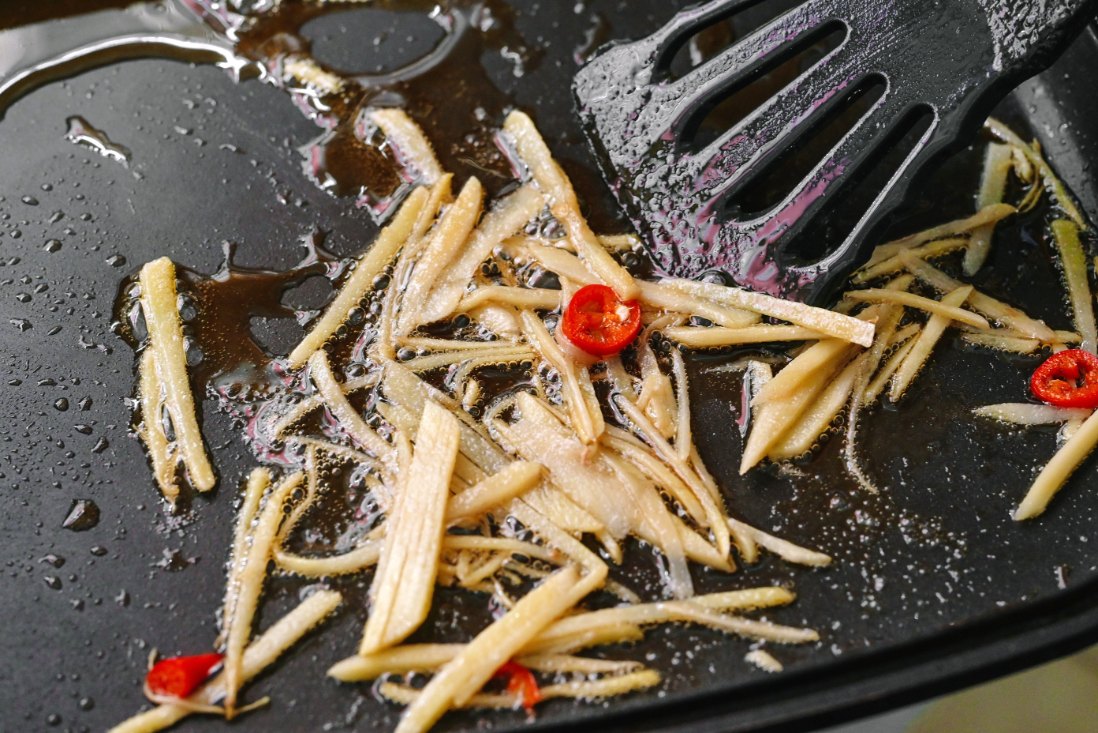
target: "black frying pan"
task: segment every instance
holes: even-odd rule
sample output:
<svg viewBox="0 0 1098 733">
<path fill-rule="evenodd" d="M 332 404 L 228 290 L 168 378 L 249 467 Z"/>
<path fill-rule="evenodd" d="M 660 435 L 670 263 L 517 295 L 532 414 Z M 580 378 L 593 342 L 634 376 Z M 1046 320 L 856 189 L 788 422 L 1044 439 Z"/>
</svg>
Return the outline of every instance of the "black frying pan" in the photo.
<svg viewBox="0 0 1098 733">
<path fill-rule="evenodd" d="M 255 82 L 235 84 L 219 69 L 162 60 L 139 60 L 102 68 L 32 92 L 8 110 L 0 125 L 0 411 L 0 453 L 2 590 L 0 594 L 0 731 L 103 730 L 141 707 L 140 683 L 151 647 L 167 653 L 203 652 L 215 635 L 237 481 L 252 464 L 229 419 L 207 400 L 202 420 L 223 484 L 180 516 L 168 515 L 157 499 L 141 447 L 129 434 L 134 354 L 111 329 L 116 289 L 142 262 L 166 253 L 196 271 L 216 271 L 225 239 L 236 243 L 240 265 L 285 268 L 300 258 L 299 239 L 319 227 L 333 252 L 355 255 L 376 229 L 368 213 L 318 190 L 302 171 L 297 149 L 318 134 L 283 92 Z M 868 498 L 838 468 L 836 439 L 800 466 L 810 477 L 798 479 L 772 468 L 737 478 L 739 377 L 719 370 L 726 357 L 692 358 L 696 440 L 736 511 L 750 521 L 833 554 L 839 562 L 826 571 L 795 570 L 771 559 L 730 577 L 699 571 L 703 591 L 782 582 L 796 587 L 801 599 L 768 617 L 821 629 L 819 646 L 775 649 L 788 671 L 771 678 L 742 662 L 748 643 L 694 628 L 653 629 L 642 644 L 604 653 L 646 660 L 666 675 L 660 689 L 601 705 L 545 704 L 529 727 L 520 714 L 450 714 L 439 730 L 583 728 L 604 731 L 800 730 L 903 704 L 1037 663 L 1098 640 L 1098 499 L 1091 460 L 1038 521 L 1018 526 L 1007 515 L 1055 444 L 1052 431 L 1001 429 L 969 418 L 971 406 L 1021 398 L 1034 361 L 970 350 L 950 339 L 902 405 L 866 416 L 863 454 L 886 493 Z M 513 25 L 537 56 L 520 80 L 490 38 L 482 72 L 515 104 L 532 111 L 583 195 L 598 230 L 621 226 L 572 117 L 569 88 L 575 53 L 597 39 L 643 35 L 668 19 L 673 6 L 632 2 L 514 3 Z M 339 685 L 323 677 L 326 667 L 354 650 L 364 613 L 362 580 L 338 583 L 352 601 L 252 686 L 250 695 L 271 694 L 275 702 L 233 724 L 237 730 L 390 730 L 399 710 L 376 700 L 368 687 Z M 1098 158 L 1098 114 L 1091 80 L 1098 65 L 1098 37 L 1091 31 L 1051 71 L 1020 89 L 1000 113 L 1037 136 L 1087 211 L 1098 212 L 1098 191 L 1088 167 Z M 1020 303 L 1058 328 L 1069 326 L 1057 273 L 1037 214 L 1003 226 L 982 287 Z M 370 53 L 363 35 L 398 21 L 388 53 L 398 53 L 404 35 L 417 36 L 416 15 L 358 11 L 313 22 L 317 51 L 347 64 Z M 923 186 L 926 193 L 896 221 L 897 232 L 970 211 L 976 157 L 963 151 Z M 484 602 L 471 594 L 445 592 L 425 640 L 467 639 Z M 65 118 L 79 113 L 133 151 L 129 170 L 65 141 Z M 457 88 L 447 109 L 414 109 L 436 141 L 474 101 Z M 265 625 L 292 606 L 302 584 L 277 578 L 261 614 Z M 80 532 L 61 528 L 75 501 L 95 501 L 99 522 Z M 313 280 L 311 289 L 286 296 L 298 307 L 317 307 L 327 287 Z M 295 339 L 292 323 L 263 330 L 276 352 Z M 471 172 L 460 150 L 441 145 L 444 162 L 461 177 Z M 647 560 L 625 572 L 637 588 L 652 580 Z M 222 721 L 193 719 L 186 729 L 220 729 Z"/>
</svg>

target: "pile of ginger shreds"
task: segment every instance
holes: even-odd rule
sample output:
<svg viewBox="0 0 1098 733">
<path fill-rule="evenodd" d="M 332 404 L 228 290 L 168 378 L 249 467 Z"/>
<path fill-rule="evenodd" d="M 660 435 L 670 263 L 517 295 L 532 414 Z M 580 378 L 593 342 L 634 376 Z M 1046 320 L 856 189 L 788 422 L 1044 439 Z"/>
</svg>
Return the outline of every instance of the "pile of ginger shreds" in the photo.
<svg viewBox="0 0 1098 733">
<path fill-rule="evenodd" d="M 598 236 L 588 227 L 570 183 L 527 116 L 512 112 L 500 136 L 519 173 L 518 185 L 486 209 L 482 185 L 471 177 L 456 194 L 419 128 L 400 110 L 376 110 L 371 117 L 399 158 L 420 180 L 284 364 L 308 385 L 298 401 L 272 401 L 260 425 L 267 440 L 293 446 L 300 465 L 256 468 L 246 480 L 231 550 L 218 646 L 224 653 L 223 670 L 187 700 L 166 700 L 116 727 L 116 731 L 159 731 L 193 712 L 237 713 L 240 688 L 341 604 L 338 592 L 319 590 L 262 634 L 253 636 L 255 616 L 271 569 L 312 580 L 371 572 L 370 608 L 357 653 L 332 667 L 328 674 L 344 682 L 382 679 L 377 691 L 406 706 L 397 731 L 425 731 L 450 709 L 465 707 L 514 708 L 525 702 L 516 692 L 491 691 L 493 675 L 514 660 L 546 680 L 539 697 L 604 698 L 655 686 L 660 673 L 634 661 L 582 656 L 585 648 L 639 640 L 650 625 L 693 623 L 755 641 L 746 659 L 771 672 L 782 668 L 762 643 L 815 643 L 817 632 L 744 616 L 744 612 L 789 604 L 795 595 L 783 587 L 762 587 L 699 595 L 693 591 L 691 563 L 728 573 L 769 551 L 796 565 L 826 566 L 830 558 L 737 520 L 693 443 L 686 364 L 678 348 L 661 357 L 652 346 L 655 334 L 692 349 L 786 342 L 802 344 L 775 377 L 763 361 L 749 361 L 751 426 L 741 468 L 807 454 L 845 406 L 852 437 L 859 410 L 885 392 L 899 400 L 947 326 L 961 327 L 973 343 L 1029 351 L 1079 341 L 945 276 L 926 260 L 963 248 L 969 267 L 982 265 L 995 221 L 1016 211 L 1002 200 L 999 173 L 986 174 L 977 215 L 881 247 L 853 282 L 885 279 L 883 287 L 852 290 L 832 312 L 725 286 L 672 279 L 636 280 L 616 256 L 637 246 L 629 235 Z M 165 498 L 174 500 L 177 462 L 198 490 L 192 454 L 203 445 L 195 420 L 177 419 L 178 393 L 191 393 L 185 372 L 159 368 L 163 362 L 185 365 L 171 262 L 163 258 L 141 270 L 141 304 L 150 331 L 140 374 L 143 416 L 139 430 Z M 324 497 L 326 464 L 349 465 L 361 475 L 382 518 L 339 555 L 305 556 L 289 551 L 287 541 Z M 628 354 L 595 362 L 555 335 L 557 315 L 577 289 L 589 283 L 607 284 L 623 299 L 641 302 L 644 330 Z M 489 595 L 504 613 L 465 644 L 405 643 L 426 619 L 438 584 Z M 647 602 L 608 575 L 630 536 L 654 548 L 666 600 Z M 381 314 L 352 351 L 366 363 L 366 373 L 343 379 L 327 344 L 348 331 L 350 314 L 371 298 L 380 298 Z M 1012 167 L 1027 181 L 1056 181 L 1034 147 L 1008 140 Z M 478 369 L 503 365 L 523 375 L 512 388 L 491 396 L 476 377 Z M 425 336 L 421 327 L 463 316 L 471 325 L 458 338 Z M 581 604 L 597 590 L 618 599 L 620 605 L 588 611 Z M 528 275 L 538 270 L 555 274 L 560 289 L 530 286 Z M 916 280 L 944 294 L 940 301 L 910 292 Z M 869 488 L 850 439 L 847 453 L 852 470 Z M 430 676 L 424 687 L 394 681 L 412 672 Z M 444 390 L 422 378 L 445 369 Z M 306 431 L 315 412 L 331 430 Z M 1065 212 L 1071 199 L 1055 191 Z"/>
</svg>

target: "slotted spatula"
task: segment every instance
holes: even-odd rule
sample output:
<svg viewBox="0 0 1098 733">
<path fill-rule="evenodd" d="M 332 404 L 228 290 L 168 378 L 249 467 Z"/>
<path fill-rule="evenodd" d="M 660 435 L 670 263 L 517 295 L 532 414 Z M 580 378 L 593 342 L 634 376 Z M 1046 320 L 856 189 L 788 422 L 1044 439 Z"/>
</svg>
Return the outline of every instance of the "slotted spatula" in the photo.
<svg viewBox="0 0 1098 733">
<path fill-rule="evenodd" d="M 682 11 L 657 33 L 642 40 L 610 45 L 578 72 L 573 89 L 588 137 L 620 203 L 642 235 L 659 269 L 684 278 L 721 270 L 743 287 L 809 302 L 825 301 L 867 253 L 868 241 L 902 199 L 916 171 L 964 138 L 1014 85 L 1046 67 L 1094 15 L 1096 0 L 808 0 L 756 30 L 679 79 L 671 75 L 671 59 L 695 33 L 764 0 L 713 0 Z M 776 205 L 761 214 L 737 215 L 725 204 L 754 183 L 782 153 L 848 100 L 848 92 L 872 77 L 884 82 L 884 93 L 812 170 Z M 813 233 L 822 213 L 846 185 L 880 161 L 905 126 L 918 114 L 930 122 L 846 237 L 821 257 L 803 258 L 789 244 Z M 804 47 L 804 41 L 828 27 L 840 27 L 846 35 L 839 46 L 709 144 L 693 149 L 690 138 L 700 118 L 717 103 Z"/>
</svg>

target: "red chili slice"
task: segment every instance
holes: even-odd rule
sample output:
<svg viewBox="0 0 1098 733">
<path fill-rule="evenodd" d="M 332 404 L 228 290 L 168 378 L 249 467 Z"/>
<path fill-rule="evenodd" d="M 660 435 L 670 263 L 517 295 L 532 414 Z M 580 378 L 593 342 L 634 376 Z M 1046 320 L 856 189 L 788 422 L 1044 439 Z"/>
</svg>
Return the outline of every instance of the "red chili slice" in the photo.
<svg viewBox="0 0 1098 733">
<path fill-rule="evenodd" d="M 1057 406 L 1072 408 L 1098 408 L 1098 356 L 1079 349 L 1068 349 L 1055 354 L 1050 357 L 1036 369 L 1030 381 L 1030 388 L 1035 397 L 1046 403 Z"/>
<path fill-rule="evenodd" d="M 222 655 L 217 653 L 167 658 L 156 663 L 148 672 L 146 678 L 146 686 L 153 695 L 184 698 L 189 696 L 209 677 L 211 670 L 222 662 Z"/>
<path fill-rule="evenodd" d="M 493 676 L 498 677 L 507 677 L 507 689 L 509 693 L 519 696 L 522 701 L 523 707 L 531 713 L 535 705 L 542 700 L 540 689 L 534 676 L 528 668 L 514 661 L 508 661 L 499 668 Z"/>
<path fill-rule="evenodd" d="M 582 288 L 575 293 L 564 312 L 561 325 L 564 334 L 573 345 L 589 354 L 602 357 L 614 355 L 626 347 L 636 338 L 641 326 L 641 308 L 637 300 L 621 301 L 610 287 L 593 283 Z"/>
</svg>

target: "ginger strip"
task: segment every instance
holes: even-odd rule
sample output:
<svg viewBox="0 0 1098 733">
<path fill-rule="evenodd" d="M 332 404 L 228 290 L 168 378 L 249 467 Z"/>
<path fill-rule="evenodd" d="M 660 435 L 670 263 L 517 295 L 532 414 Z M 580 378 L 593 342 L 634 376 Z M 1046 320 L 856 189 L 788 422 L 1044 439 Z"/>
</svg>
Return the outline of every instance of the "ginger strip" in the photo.
<svg viewBox="0 0 1098 733">
<path fill-rule="evenodd" d="M 327 557 L 305 557 L 287 552 L 277 548 L 274 553 L 275 563 L 283 570 L 303 577 L 320 578 L 355 573 L 376 565 L 380 556 L 382 543 L 371 540 L 345 553 Z"/>
<path fill-rule="evenodd" d="M 267 569 L 277 534 L 284 517 L 284 506 L 289 497 L 300 485 L 304 477 L 300 471 L 286 477 L 270 492 L 251 533 L 250 543 L 242 562 L 235 572 L 236 588 L 228 591 L 234 599 L 228 607 L 225 622 L 224 684 L 226 713 L 231 718 L 239 690 L 245 679 L 244 664 L 244 652 L 251 635 L 254 618 L 267 574 Z"/>
<path fill-rule="evenodd" d="M 461 363 L 499 364 L 508 363 L 515 363 L 532 360 L 535 355 L 531 348 L 524 346 L 508 346 L 504 345 L 493 349 L 485 349 L 474 352 L 469 350 L 463 350 L 430 354 L 414 358 L 402 363 L 408 369 L 415 372 L 424 372 Z"/>
<path fill-rule="evenodd" d="M 630 273 L 618 263 L 602 245 L 583 217 L 572 184 L 552 156 L 547 145 L 529 117 L 516 110 L 507 116 L 503 129 L 513 140 L 517 154 L 529 168 L 532 177 L 548 201 L 551 213 L 564 228 L 572 245 L 587 267 L 607 285 L 613 289 L 622 301 L 637 299 L 639 293 L 637 285 Z"/>
<path fill-rule="evenodd" d="M 982 333 L 964 332 L 961 338 L 966 342 L 978 346 L 1019 354 L 1030 354 L 1042 348 L 1042 342 L 1035 339 L 1000 335 L 995 333 Z"/>
<path fill-rule="evenodd" d="M 451 707 L 464 705 L 487 682 L 498 669 L 546 627 L 574 606 L 604 581 L 605 573 L 590 571 L 582 577 L 575 567 L 569 565 L 548 578 L 517 602 L 513 608 L 479 634 L 450 662 L 433 677 L 415 701 L 407 708 L 396 729 L 396 733 L 419 733 L 427 730 Z"/>
<path fill-rule="evenodd" d="M 572 428 L 584 445 L 592 445 L 597 442 L 605 430 L 605 422 L 587 368 L 576 364 L 566 357 L 540 319 L 525 311 L 522 315 L 523 328 L 528 341 L 536 348 L 544 360 L 559 373 L 562 381 L 563 393 Z"/>
<path fill-rule="evenodd" d="M 893 375 L 890 384 L 889 398 L 893 403 L 898 402 L 928 360 L 935 346 L 948 327 L 951 319 L 946 315 L 934 314 L 930 318 L 914 342 L 914 346 Z M 946 306 L 961 306 L 974 293 L 973 286 L 963 286 L 942 297 L 942 304 Z"/>
<path fill-rule="evenodd" d="M 1098 328 L 1095 321 L 1094 300 L 1089 284 L 1087 260 L 1079 236 L 1079 228 L 1075 223 L 1069 220 L 1060 219 L 1052 222 L 1051 227 L 1056 242 L 1064 272 L 1073 313 L 1075 327 L 1082 338 L 1080 348 L 1093 353 L 1098 345 Z"/>
<path fill-rule="evenodd" d="M 489 285 L 477 289 L 468 294 L 458 305 L 457 310 L 469 312 L 487 304 L 499 304 L 512 306 L 529 310 L 556 310 L 561 307 L 562 299 L 562 291 L 542 288 L 533 288 L 493 285 Z"/>
<path fill-rule="evenodd" d="M 163 388 L 157 373 L 155 353 L 151 348 L 142 353 L 139 371 L 139 395 L 141 406 L 141 422 L 138 429 L 138 434 L 145 446 L 150 459 L 153 475 L 162 494 L 169 503 L 174 504 L 179 495 L 179 489 L 176 479 L 176 470 L 178 463 L 178 456 L 167 438 L 163 423 L 163 413 L 164 399 Z"/>
<path fill-rule="evenodd" d="M 817 331 L 798 326 L 778 325 L 755 325 L 741 328 L 680 326 L 665 328 L 662 332 L 666 337 L 684 346 L 691 348 L 716 348 L 737 345 L 794 341 L 818 340 L 825 337 Z"/>
<path fill-rule="evenodd" d="M 428 190 L 421 187 L 412 192 L 401 207 L 391 223 L 383 229 L 373 244 L 358 260 L 348 279 L 311 330 L 289 355 L 288 361 L 291 368 L 299 368 L 336 333 L 351 312 L 373 288 L 374 281 L 408 240 L 418 219 L 425 208 L 429 198 Z"/>
<path fill-rule="evenodd" d="M 695 297 L 659 283 L 636 281 L 642 304 L 653 309 L 665 309 L 704 318 L 726 328 L 744 328 L 760 322 L 758 314 L 745 309 L 725 307 L 704 299 Z M 540 263 L 543 267 L 579 285 L 586 285 L 599 282 L 598 278 L 592 274 L 574 254 L 555 247 L 528 244 L 520 251 Z"/>
<path fill-rule="evenodd" d="M 623 500 L 637 507 L 637 524 L 634 532 L 641 538 L 658 548 L 667 561 L 667 568 L 661 568 L 661 577 L 673 598 L 687 598 L 694 595 L 693 583 L 690 574 L 684 542 L 689 530 L 681 525 L 668 510 L 655 486 L 624 460 L 610 454 L 601 454 L 601 462 L 609 466 L 617 476 L 624 490 Z"/>
<path fill-rule="evenodd" d="M 865 390 L 863 397 L 864 404 L 871 404 L 876 401 L 899 367 L 904 361 L 913 348 L 917 340 L 913 338 L 900 345 L 886 361 L 876 376 L 870 381 Z M 920 326 L 919 333 L 922 330 Z"/>
<path fill-rule="evenodd" d="M 1031 318 L 1021 311 L 975 289 L 968 298 L 968 304 L 975 310 L 995 321 L 1016 331 L 1021 335 L 1048 343 L 1056 341 L 1056 334 L 1042 322 Z M 905 266 L 910 272 L 942 294 L 955 291 L 964 285 L 926 262 L 903 250 L 899 255 Z"/>
<path fill-rule="evenodd" d="M 695 467 L 692 453 L 690 461 L 681 459 L 677 451 L 660 435 L 655 426 L 637 405 L 624 398 L 618 398 L 616 403 L 621 411 L 661 460 L 667 464 L 690 489 L 704 510 L 704 521 L 698 523 L 713 532 L 717 554 L 723 558 L 727 557 L 731 548 L 731 538 L 724 522 L 725 516 L 720 493 L 712 482 L 707 480 Z"/>
<path fill-rule="evenodd" d="M 865 361 L 863 357 L 858 357 L 849 364 L 830 381 L 808 409 L 780 442 L 769 451 L 768 458 L 779 461 L 797 457 L 809 452 L 817 443 L 822 435 L 827 432 L 836 417 L 846 404 L 860 373 L 864 368 Z"/>
<path fill-rule="evenodd" d="M 619 696 L 655 686 L 660 682 L 660 675 L 653 670 L 644 670 L 615 674 L 597 679 L 565 682 L 538 687 L 540 700 L 560 698 L 597 699 Z M 483 693 L 472 695 L 462 708 L 483 709 L 514 709 L 522 706 L 522 696 L 508 692 L 491 694 Z M 422 692 L 411 686 L 386 681 L 378 687 L 378 692 L 393 702 L 411 704 L 421 696 Z"/>
<path fill-rule="evenodd" d="M 398 338 L 397 343 L 402 346 L 412 349 L 422 349 L 434 352 L 467 351 L 475 352 L 480 351 L 492 351 L 500 348 L 501 344 L 497 341 L 470 341 L 446 338 L 438 338 L 411 336 Z"/>
<path fill-rule="evenodd" d="M 1020 521 L 1033 518 L 1043 513 L 1051 500 L 1067 480 L 1098 444 L 1098 411 L 1094 411 L 1082 424 L 1044 467 L 1034 481 L 1023 500 L 1013 514 L 1013 520 Z"/>
<path fill-rule="evenodd" d="M 720 326 L 730 328 L 745 328 L 758 323 L 760 319 L 758 313 L 750 309 L 733 304 L 722 304 L 700 295 L 690 294 L 675 286 L 675 281 L 662 281 L 657 283 L 638 281 L 642 303 L 650 308 L 661 309 L 704 318 Z"/>
<path fill-rule="evenodd" d="M 371 111 L 369 117 L 383 133 L 400 162 L 417 174 L 422 183 L 433 186 L 444 174 L 433 147 L 418 124 L 413 121 L 402 108 L 386 108 Z"/>
<path fill-rule="evenodd" d="M 581 286 L 598 283 L 600 279 L 585 266 L 582 260 L 570 251 L 557 247 L 526 241 L 518 245 L 516 254 L 533 259 L 546 269 Z"/>
<path fill-rule="evenodd" d="M 745 309 L 816 331 L 825 335 L 867 347 L 872 344 L 874 327 L 872 323 L 831 311 L 738 288 L 680 279 L 663 279 L 661 283 L 699 297 L 708 299 L 723 305 Z"/>
<path fill-rule="evenodd" d="M 851 278 L 851 282 L 855 284 L 861 284 L 904 270 L 904 265 L 898 255 L 893 255 L 859 269 Z M 907 251 L 913 256 L 926 260 L 940 257 L 958 250 L 966 248 L 971 240 L 964 238 L 950 238 L 929 242 L 920 246 L 911 248 Z"/>
<path fill-rule="evenodd" d="M 808 382 L 819 379 L 819 371 L 831 363 L 850 355 L 850 347 L 848 343 L 835 339 L 825 339 L 809 347 L 795 358 L 755 394 L 752 400 L 752 406 L 759 407 L 769 402 L 790 397 Z"/>
<path fill-rule="evenodd" d="M 416 258 L 410 277 L 401 294 L 401 305 L 397 318 L 395 332 L 400 335 L 408 334 L 423 321 L 421 309 L 427 304 L 427 297 L 446 267 L 459 254 L 477 223 L 482 211 L 484 192 L 478 178 L 472 177 L 466 183 L 455 202 L 448 208 Z"/>
<path fill-rule="evenodd" d="M 379 459 L 385 462 L 392 462 L 394 453 L 393 447 L 372 429 L 348 400 L 342 388 L 335 378 L 326 353 L 322 350 L 317 350 L 309 360 L 309 373 L 327 408 L 352 439 Z"/>
<path fill-rule="evenodd" d="M 188 376 L 182 327 L 178 311 L 174 264 L 169 258 L 164 257 L 145 264 L 140 273 L 141 304 L 149 336 L 150 348 L 155 356 L 154 365 L 164 392 L 164 401 L 171 420 L 177 446 L 190 483 L 200 492 L 210 491 L 216 483 L 216 477 L 207 455 L 197 420 L 196 410 Z"/>
<path fill-rule="evenodd" d="M 543 468 L 540 464 L 522 461 L 515 461 L 491 476 L 449 499 L 446 515 L 447 521 L 454 521 L 469 517 L 475 517 L 487 512 L 495 507 L 503 504 L 533 488 L 540 482 Z"/>
<path fill-rule="evenodd" d="M 321 407 L 324 403 L 322 397 L 318 395 L 313 395 L 303 399 L 282 415 L 270 428 L 270 435 L 275 438 L 280 438 L 295 424 L 312 411 Z M 378 376 L 376 372 L 346 381 L 342 386 L 343 393 L 348 395 L 366 388 L 376 387 L 378 382 Z"/>
<path fill-rule="evenodd" d="M 641 663 L 631 660 L 615 660 L 583 657 L 561 654 L 534 654 L 521 656 L 516 660 L 524 666 L 534 671 L 553 674 L 572 674 L 593 675 L 597 674 L 620 675 L 638 671 L 644 668 Z"/>
<path fill-rule="evenodd" d="M 1086 230 L 1086 221 L 1070 194 L 1062 182 L 1035 147 L 1027 144 L 1004 123 L 992 117 L 985 122 L 985 129 L 1000 140 L 1011 145 L 1022 154 L 1041 179 L 1044 187 L 1053 197 L 1056 203 L 1080 229 Z"/>
<path fill-rule="evenodd" d="M 581 613 L 561 619 L 530 640 L 515 656 L 522 664 L 551 653 L 543 651 L 581 638 L 592 639 L 592 633 L 614 641 L 619 630 L 670 622 L 678 620 L 674 607 L 669 611 L 666 603 L 656 602 Z M 329 676 L 348 682 L 371 680 L 385 673 L 431 672 L 448 663 L 466 648 L 464 644 L 413 644 L 380 651 L 374 654 L 354 656 L 337 663 L 328 672 Z M 787 605 L 794 600 L 793 594 L 782 587 L 762 587 L 744 590 L 716 593 L 693 597 L 688 602 L 700 609 L 726 613 Z M 749 527 L 760 536 L 772 541 L 778 539 Z"/>
<path fill-rule="evenodd" d="M 850 291 L 845 294 L 846 298 L 857 302 L 888 303 L 914 308 L 930 314 L 937 314 L 959 323 L 983 330 L 989 330 L 991 327 L 987 320 L 979 315 L 963 309 L 949 307 L 942 302 L 907 292 L 884 289 L 866 289 Z"/>
<path fill-rule="evenodd" d="M 991 143 L 986 150 L 979 192 L 977 196 L 977 206 L 983 208 L 1003 201 L 1009 174 L 1013 167 L 1012 150 L 1008 144 Z M 989 223 L 972 230 L 971 238 L 963 260 L 963 272 L 968 276 L 974 275 L 984 264 L 990 251 L 995 223 Z"/>
<path fill-rule="evenodd" d="M 786 397 L 770 399 L 753 412 L 751 429 L 741 457 L 740 474 L 744 474 L 764 459 L 774 447 L 780 442 L 812 404 L 817 395 L 823 391 L 831 378 L 842 367 L 846 350 L 835 352 L 832 359 L 819 364 L 813 379 Z"/>
<path fill-rule="evenodd" d="M 730 526 L 749 535 L 759 545 L 787 562 L 812 567 L 826 567 L 831 564 L 832 558 L 824 553 L 808 549 L 786 540 L 767 533 L 755 527 L 730 517 L 728 521 Z"/>
<path fill-rule="evenodd" d="M 267 468 L 256 468 L 250 473 L 245 485 L 245 489 L 237 517 L 227 571 L 226 591 L 221 613 L 221 620 L 223 629 L 232 615 L 241 581 L 241 574 L 246 565 L 247 559 L 249 537 L 253 523 L 258 513 L 261 501 L 271 482 L 271 474 Z"/>
<path fill-rule="evenodd" d="M 678 406 L 678 414 L 676 420 L 677 432 L 675 438 L 675 449 L 681 461 L 688 461 L 693 444 L 692 437 L 688 379 L 684 360 L 679 350 L 673 349 L 671 354 L 673 370 L 676 384 L 676 399 Z"/>
<path fill-rule="evenodd" d="M 422 312 L 422 320 L 427 323 L 442 320 L 456 310 L 469 283 L 473 282 L 479 267 L 500 243 L 520 230 L 538 214 L 544 204 L 541 194 L 532 186 L 524 185 L 506 198 L 496 207 L 487 213 L 473 234 L 467 246 L 459 252 L 441 275 Z"/>
<path fill-rule="evenodd" d="M 285 652 L 334 611 L 342 601 L 341 594 L 330 590 L 319 590 L 308 597 L 293 610 L 284 616 L 251 643 L 244 653 L 241 666 L 240 679 L 242 685 L 259 674 L 272 664 Z M 152 733 L 166 729 L 188 716 L 192 711 L 182 705 L 162 704 L 155 708 L 138 714 L 110 729 L 110 733 Z M 187 699 L 189 703 L 212 706 L 226 695 L 226 674 L 222 672 L 206 683 Z"/>
<path fill-rule="evenodd" d="M 516 310 L 510 306 L 494 303 L 490 303 L 468 311 L 469 317 L 489 332 L 504 340 L 517 341 L 521 336 L 521 327 Z"/>
<path fill-rule="evenodd" d="M 385 674 L 405 674 L 413 672 L 426 673 L 433 672 L 453 660 L 464 648 L 465 644 L 408 644 L 378 651 L 373 653 L 356 655 L 338 662 L 327 671 L 328 676 L 344 682 L 355 682 L 375 679 Z"/>
<path fill-rule="evenodd" d="M 705 511 L 691 488 L 672 470 L 664 463 L 650 453 L 647 446 L 638 438 L 630 433 L 616 428 L 608 428 L 607 435 L 603 442 L 604 446 L 616 452 L 629 462 L 670 496 L 672 500 L 681 506 L 688 516 L 699 525 L 703 525 L 706 520 Z"/>
<path fill-rule="evenodd" d="M 973 410 L 973 414 L 1017 425 L 1039 425 L 1058 424 L 1076 420 L 1085 420 L 1094 411 L 1081 408 L 1066 408 L 1043 404 L 1025 403 L 1003 403 L 978 407 Z"/>
<path fill-rule="evenodd" d="M 996 203 L 984 207 L 971 216 L 951 221 L 881 245 L 876 248 L 870 262 L 872 264 L 923 244 L 937 240 L 952 238 L 990 224 L 993 224 L 1017 212 L 1015 206 L 1003 203 Z"/>
<path fill-rule="evenodd" d="M 417 629 L 426 618 L 432 600 L 443 537 L 445 515 L 450 483 L 459 446 L 460 429 L 456 418 L 447 410 L 429 401 L 425 407 L 417 435 L 414 456 L 406 474 L 400 478 L 396 504 L 388 520 L 385 541 L 371 591 L 371 612 L 366 624 L 359 652 L 365 654 L 398 643 Z"/>
<path fill-rule="evenodd" d="M 619 234 L 602 234 L 597 237 L 599 241 L 608 251 L 615 252 L 625 252 L 634 251 L 641 246 L 641 241 L 637 235 L 630 233 L 623 233 Z"/>
<path fill-rule="evenodd" d="M 282 63 L 282 71 L 283 81 L 292 81 L 312 87 L 315 91 L 325 96 L 337 94 L 343 90 L 344 82 L 341 77 L 320 67 L 311 57 L 299 55 L 292 55 Z"/>
<path fill-rule="evenodd" d="M 601 465 L 585 460 L 587 449 L 580 439 L 566 427 L 537 399 L 525 393 L 520 393 L 516 403 L 522 416 L 510 426 L 497 424 L 496 428 L 524 459 L 544 465 L 554 483 L 571 499 L 605 526 L 615 538 L 622 538 L 637 524 L 636 507 L 623 502 L 623 492 L 615 475 Z"/>
<path fill-rule="evenodd" d="M 281 549 L 276 549 L 274 555 L 275 562 L 282 570 L 305 577 L 321 578 L 360 572 L 377 564 L 383 544 L 381 540 L 383 532 L 372 533 L 355 549 L 338 555 L 317 557 L 306 557 L 289 553 Z M 444 552 L 467 550 L 504 552 L 522 555 L 554 564 L 556 559 L 551 551 L 534 544 L 504 538 L 463 535 L 445 535 L 442 546 Z"/>
<path fill-rule="evenodd" d="M 581 613 L 561 619 L 548 628 L 524 649 L 529 653 L 534 653 L 579 636 L 599 630 L 611 630 L 620 625 L 634 625 L 647 626 L 675 622 L 693 622 L 745 636 L 794 643 L 815 641 L 818 637 L 815 631 L 771 624 L 731 615 L 730 611 L 785 605 L 793 600 L 792 594 L 780 588 L 762 588 L 698 596 L 685 601 L 665 601 L 631 605 Z"/>
</svg>

